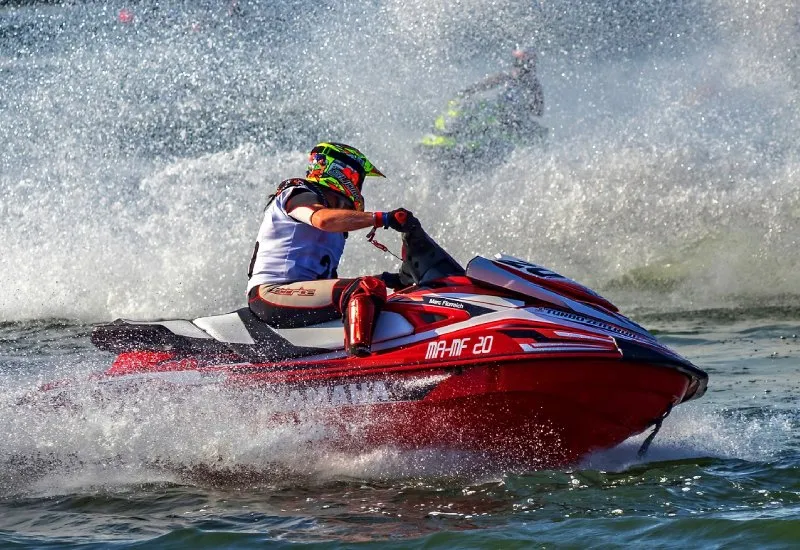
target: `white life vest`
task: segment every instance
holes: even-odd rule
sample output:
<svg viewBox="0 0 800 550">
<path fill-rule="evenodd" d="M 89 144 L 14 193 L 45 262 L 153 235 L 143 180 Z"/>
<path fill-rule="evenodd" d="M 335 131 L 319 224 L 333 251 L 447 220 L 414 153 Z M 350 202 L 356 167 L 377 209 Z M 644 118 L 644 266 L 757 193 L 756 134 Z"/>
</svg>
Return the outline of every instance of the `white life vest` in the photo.
<svg viewBox="0 0 800 550">
<path fill-rule="evenodd" d="M 259 230 L 247 287 L 248 294 L 253 287 L 263 284 L 273 284 L 334 278 L 345 244 L 345 234 L 323 231 L 305 223 L 296 220 L 287 214 L 285 209 L 287 200 L 298 187 L 314 192 L 307 183 L 288 187 L 279 192 L 265 210 L 264 218 Z"/>
</svg>

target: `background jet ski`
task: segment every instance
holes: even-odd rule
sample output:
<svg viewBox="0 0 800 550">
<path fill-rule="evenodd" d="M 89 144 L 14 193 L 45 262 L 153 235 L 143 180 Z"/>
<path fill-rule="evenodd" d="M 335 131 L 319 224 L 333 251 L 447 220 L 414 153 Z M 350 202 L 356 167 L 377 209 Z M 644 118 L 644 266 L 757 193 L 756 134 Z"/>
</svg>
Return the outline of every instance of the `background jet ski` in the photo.
<svg viewBox="0 0 800 550">
<path fill-rule="evenodd" d="M 428 164 L 440 167 L 459 173 L 484 167 L 490 168 L 500 163 L 510 155 L 516 148 L 534 146 L 544 143 L 550 130 L 532 117 L 523 118 L 512 116 L 505 99 L 501 98 L 496 100 L 484 99 L 453 99 L 448 102 L 447 110 L 436 119 L 433 131 L 423 136 L 415 149 L 421 159 Z"/>
<path fill-rule="evenodd" d="M 536 72 L 536 54 L 532 49 L 518 49 L 512 52 L 514 63 L 510 70 L 492 75 L 462 91 L 456 98 L 450 100 L 445 111 L 436 119 L 432 132 L 423 136 L 417 147 L 418 153 L 429 163 L 436 163 L 449 171 L 472 170 L 481 166 L 490 167 L 502 162 L 515 148 L 541 144 L 547 137 L 548 129 L 539 122 L 544 112 L 544 93 Z"/>
</svg>

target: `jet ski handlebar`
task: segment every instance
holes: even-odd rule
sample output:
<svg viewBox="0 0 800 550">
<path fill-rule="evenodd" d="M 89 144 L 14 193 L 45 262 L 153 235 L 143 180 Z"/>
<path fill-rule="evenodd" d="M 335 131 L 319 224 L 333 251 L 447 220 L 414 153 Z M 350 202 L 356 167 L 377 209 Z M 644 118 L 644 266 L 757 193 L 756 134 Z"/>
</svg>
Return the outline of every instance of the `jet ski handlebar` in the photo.
<svg viewBox="0 0 800 550">
<path fill-rule="evenodd" d="M 465 269 L 426 233 L 417 219 L 411 216 L 402 235 L 403 248 L 402 253 L 402 262 L 399 272 L 402 283 L 424 285 L 441 278 L 451 276 L 461 276 L 465 274 Z"/>
</svg>

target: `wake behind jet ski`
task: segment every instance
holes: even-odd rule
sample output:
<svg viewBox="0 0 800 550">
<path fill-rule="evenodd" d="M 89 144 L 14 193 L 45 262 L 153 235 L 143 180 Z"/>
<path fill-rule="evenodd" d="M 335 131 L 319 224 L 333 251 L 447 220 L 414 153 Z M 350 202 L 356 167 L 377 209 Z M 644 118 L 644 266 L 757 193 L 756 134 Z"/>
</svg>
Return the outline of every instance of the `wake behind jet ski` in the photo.
<svg viewBox="0 0 800 550">
<path fill-rule="evenodd" d="M 125 391 L 149 384 L 185 386 L 212 384 L 231 392 L 257 390 L 277 411 L 274 422 L 295 422 L 309 414 L 331 426 L 330 449 L 359 453 L 386 447 L 405 450 L 436 449 L 472 452 L 502 464 L 532 468 L 549 468 L 572 464 L 594 451 L 610 448 L 662 421 L 674 406 L 704 395 L 708 375 L 660 343 L 643 328 L 620 313 L 614 305 L 585 286 L 538 265 L 502 254 L 493 259 L 476 256 L 463 268 L 416 224 L 404 233 L 400 277 L 408 286 L 390 295 L 377 319 L 370 356 L 350 356 L 344 348 L 341 319 L 306 327 L 276 328 L 256 318 L 248 308 L 210 317 L 141 322 L 121 319 L 94 327 L 91 339 L 96 346 L 116 355 L 110 367 L 95 383 Z"/>
</svg>

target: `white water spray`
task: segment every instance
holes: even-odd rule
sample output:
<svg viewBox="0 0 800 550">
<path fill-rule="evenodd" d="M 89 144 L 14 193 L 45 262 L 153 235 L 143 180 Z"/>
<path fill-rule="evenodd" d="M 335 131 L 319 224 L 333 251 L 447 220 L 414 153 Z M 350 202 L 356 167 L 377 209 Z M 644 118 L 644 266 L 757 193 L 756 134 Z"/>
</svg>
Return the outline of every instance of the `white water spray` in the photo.
<svg viewBox="0 0 800 550">
<path fill-rule="evenodd" d="M 249 2 L 235 18 L 213 3 L 198 5 L 175 1 L 154 6 L 141 2 L 134 24 L 121 24 L 114 10 L 94 2 L 59 8 L 30 7 L 0 11 L 4 33 L 0 48 L 0 137 L 7 146 L 0 153 L 2 279 L 0 283 L 0 320 L 60 317 L 97 321 L 119 316 L 150 318 L 210 314 L 243 306 L 246 268 L 264 199 L 281 179 L 303 174 L 305 153 L 317 140 L 334 139 L 360 146 L 390 178 L 366 189 L 369 208 L 409 207 L 458 260 L 502 251 L 544 264 L 602 290 L 625 307 L 642 301 L 660 309 L 795 302 L 800 285 L 797 250 L 800 216 L 798 129 L 797 11 L 790 1 L 765 8 L 724 1 L 686 3 L 666 9 L 659 3 L 645 3 L 612 26 L 614 3 L 484 3 L 378 2 L 368 15 L 338 2 L 314 14 L 288 2 L 268 15 L 265 3 Z M 508 66 L 508 50 L 519 43 L 538 47 L 550 137 L 546 148 L 519 149 L 496 170 L 473 174 L 447 188 L 417 161 L 412 147 L 453 93 L 486 73 Z M 395 265 L 353 235 L 342 265 L 342 275 L 383 271 Z"/>
</svg>

